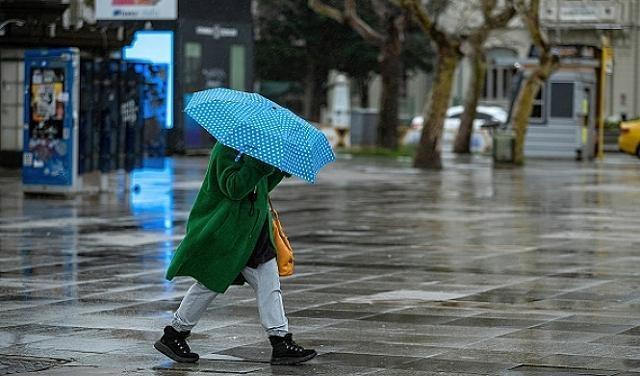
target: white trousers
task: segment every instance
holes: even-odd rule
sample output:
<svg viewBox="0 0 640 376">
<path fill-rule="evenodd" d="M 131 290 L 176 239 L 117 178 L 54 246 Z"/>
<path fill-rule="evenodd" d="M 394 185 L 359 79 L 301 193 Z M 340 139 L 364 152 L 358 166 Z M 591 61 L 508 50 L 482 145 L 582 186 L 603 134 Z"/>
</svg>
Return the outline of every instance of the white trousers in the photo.
<svg viewBox="0 0 640 376">
<path fill-rule="evenodd" d="M 245 267 L 241 272 L 246 281 L 255 290 L 261 324 L 269 336 L 285 336 L 288 332 L 288 321 L 285 315 L 276 260 L 275 258 L 254 268 Z M 219 293 L 210 290 L 197 281 L 191 286 L 174 315 L 171 326 L 178 331 L 189 331 L 195 326 L 204 313 L 211 302 Z"/>
</svg>

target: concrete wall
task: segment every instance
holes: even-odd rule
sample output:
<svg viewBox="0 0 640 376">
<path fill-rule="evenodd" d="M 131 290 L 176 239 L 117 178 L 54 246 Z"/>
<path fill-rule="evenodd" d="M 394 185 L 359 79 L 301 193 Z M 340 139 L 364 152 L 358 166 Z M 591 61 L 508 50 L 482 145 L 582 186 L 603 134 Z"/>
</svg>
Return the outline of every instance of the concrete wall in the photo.
<svg viewBox="0 0 640 376">
<path fill-rule="evenodd" d="M 610 91 L 611 102 L 607 106 L 609 115 L 618 116 L 626 113 L 628 118 L 633 118 L 640 117 L 640 32 L 636 24 L 633 32 L 629 33 L 628 37 L 614 40 L 614 72 L 611 78 Z"/>
</svg>

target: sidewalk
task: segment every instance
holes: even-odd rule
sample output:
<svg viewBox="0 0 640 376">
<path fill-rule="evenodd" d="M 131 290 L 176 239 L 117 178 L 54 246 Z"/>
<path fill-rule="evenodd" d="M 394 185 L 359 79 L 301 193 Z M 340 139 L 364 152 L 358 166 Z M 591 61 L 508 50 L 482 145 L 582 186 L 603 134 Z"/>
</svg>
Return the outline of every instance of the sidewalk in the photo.
<svg viewBox="0 0 640 376">
<path fill-rule="evenodd" d="M 272 195 L 296 252 L 297 275 L 282 280 L 285 304 L 296 342 L 319 350 L 319 357 L 299 367 L 269 366 L 270 348 L 260 325 L 251 288 L 235 287 L 214 302 L 192 336 L 191 347 L 203 357 L 197 365 L 174 364 L 151 348 L 191 282 L 188 278 L 168 283 L 162 276 L 183 233 L 190 206 L 199 188 L 207 160 L 200 157 L 169 159 L 164 169 L 149 169 L 134 174 L 141 191 L 129 194 L 84 195 L 71 199 L 22 197 L 17 175 L 0 173 L 0 374 L 51 375 L 360 375 L 389 376 L 470 375 L 640 375 L 640 160 L 630 156 L 612 154 L 603 164 L 566 161 L 531 161 L 522 169 L 491 169 L 489 160 L 447 157 L 442 172 L 424 172 L 410 168 L 410 161 L 342 157 L 322 173 L 316 186 L 289 178 Z"/>
</svg>

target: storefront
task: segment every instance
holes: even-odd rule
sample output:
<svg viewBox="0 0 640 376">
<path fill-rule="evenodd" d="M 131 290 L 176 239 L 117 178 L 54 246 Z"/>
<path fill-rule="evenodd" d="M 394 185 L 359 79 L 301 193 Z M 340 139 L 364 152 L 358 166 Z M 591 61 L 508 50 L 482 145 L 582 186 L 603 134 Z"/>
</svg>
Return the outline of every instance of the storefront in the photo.
<svg viewBox="0 0 640 376">
<path fill-rule="evenodd" d="M 148 37 L 150 33 L 169 35 L 169 42 L 152 42 L 153 48 L 158 55 L 171 55 L 169 66 L 169 91 L 167 101 L 169 105 L 166 127 L 167 131 L 167 152 L 188 153 L 209 152 L 213 139 L 199 126 L 186 117 L 182 110 L 193 92 L 216 87 L 228 87 L 240 90 L 253 90 L 253 66 L 254 54 L 253 29 L 250 0 L 162 0 L 147 6 L 147 11 L 143 12 L 144 7 L 133 1 L 128 5 L 121 0 L 112 0 L 112 6 L 106 2 L 105 9 L 99 9 L 98 18 L 104 22 L 126 22 L 143 17 L 146 22 L 144 30 L 138 31 L 136 39 Z M 140 59 L 145 55 L 136 53 L 134 48 L 128 51 Z M 154 13 L 150 11 L 152 7 L 163 7 Z M 159 19 L 151 18 L 155 14 Z"/>
<path fill-rule="evenodd" d="M 110 0 L 96 1 L 95 16 L 91 24 L 82 14 L 95 12 L 81 1 L 0 0 L 0 18 L 18 20 L 3 26 L 0 32 L 0 81 L 2 85 L 0 131 L 0 166 L 19 168 L 22 164 L 24 113 L 24 56 L 26 51 L 32 49 L 78 48 L 81 68 L 80 81 L 89 87 L 102 77 L 100 89 L 110 90 L 107 71 L 118 61 L 125 60 L 127 64 L 147 64 L 145 77 L 155 85 L 149 104 L 141 104 L 144 108 L 145 123 L 144 127 L 145 151 L 152 154 L 208 152 L 213 141 L 209 135 L 183 115 L 182 109 L 194 91 L 223 86 L 241 90 L 253 90 L 254 41 L 250 0 Z M 93 103 L 106 103 L 99 94 L 93 99 L 91 90 L 83 91 L 81 86 L 79 107 L 84 108 Z M 79 138 L 85 140 L 88 121 L 101 123 L 102 120 L 81 114 Z M 79 170 L 96 167 L 95 156 L 82 160 L 83 152 L 81 143 Z M 157 121 L 146 121 L 152 115 Z"/>
<path fill-rule="evenodd" d="M 81 60 L 105 59 L 131 42 L 133 29 L 142 25 L 134 23 L 129 29 L 110 24 L 103 25 L 99 28 L 85 20 L 82 15 L 88 10 L 83 3 L 72 4 L 68 1 L 62 0 L 41 1 L 37 0 L 0 0 L 0 20 L 9 20 L 2 23 L 0 30 L 0 123 L 0 167 L 19 168 L 23 163 L 23 148 L 25 144 L 25 126 L 28 122 L 25 111 L 25 85 L 31 85 L 25 78 L 27 63 L 24 57 L 31 51 L 55 50 L 73 48 L 77 50 L 77 55 Z M 53 75 L 46 73 L 53 77 L 58 77 L 57 73 Z M 39 77 L 35 77 L 27 76 L 30 80 Z M 66 72 L 67 77 L 71 72 Z"/>
</svg>

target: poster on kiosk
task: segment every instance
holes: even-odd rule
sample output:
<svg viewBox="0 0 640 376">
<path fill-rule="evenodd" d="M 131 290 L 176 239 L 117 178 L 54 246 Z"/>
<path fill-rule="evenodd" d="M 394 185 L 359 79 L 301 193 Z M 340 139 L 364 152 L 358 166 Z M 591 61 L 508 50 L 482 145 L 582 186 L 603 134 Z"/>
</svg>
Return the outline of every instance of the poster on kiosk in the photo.
<svg viewBox="0 0 640 376">
<path fill-rule="evenodd" d="M 24 193 L 74 193 L 78 188 L 78 115 L 79 53 L 76 48 L 60 49 L 29 50 L 25 54 L 24 131 L 23 164 L 22 172 Z"/>
</svg>

